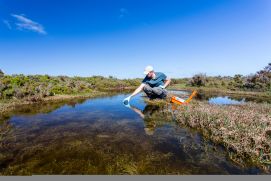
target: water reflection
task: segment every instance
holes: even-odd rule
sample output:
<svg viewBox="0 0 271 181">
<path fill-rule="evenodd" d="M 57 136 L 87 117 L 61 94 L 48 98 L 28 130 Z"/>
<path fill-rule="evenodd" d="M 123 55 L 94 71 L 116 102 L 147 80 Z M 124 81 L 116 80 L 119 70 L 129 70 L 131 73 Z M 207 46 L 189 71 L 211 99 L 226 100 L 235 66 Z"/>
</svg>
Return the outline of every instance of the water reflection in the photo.
<svg viewBox="0 0 271 181">
<path fill-rule="evenodd" d="M 173 117 L 174 117 L 171 111 L 165 111 L 165 109 L 168 110 L 167 108 L 156 105 L 148 105 L 148 104 L 144 107 L 143 111 L 135 106 L 129 104 L 125 106 L 129 108 L 132 110 L 136 113 L 143 119 L 145 126 L 144 130 L 147 135 L 153 135 L 156 128 L 157 127 L 166 125 L 175 124 Z"/>
<path fill-rule="evenodd" d="M 225 105 L 232 105 L 243 104 L 245 103 L 245 99 L 244 98 L 242 99 L 238 99 L 240 100 L 233 99 L 227 96 L 223 97 L 219 96 L 221 97 L 214 97 L 209 99 L 208 101 L 210 104 Z"/>
<path fill-rule="evenodd" d="M 249 95 L 230 95 L 219 93 L 221 94 L 215 93 L 207 93 L 199 92 L 195 97 L 197 100 L 204 101 L 202 100 L 207 101 L 212 104 L 225 105 L 238 104 L 242 104 L 248 102 L 252 102 L 261 103 L 265 102 L 267 103 L 271 103 L 271 101 L 270 97 L 265 97 Z"/>
</svg>

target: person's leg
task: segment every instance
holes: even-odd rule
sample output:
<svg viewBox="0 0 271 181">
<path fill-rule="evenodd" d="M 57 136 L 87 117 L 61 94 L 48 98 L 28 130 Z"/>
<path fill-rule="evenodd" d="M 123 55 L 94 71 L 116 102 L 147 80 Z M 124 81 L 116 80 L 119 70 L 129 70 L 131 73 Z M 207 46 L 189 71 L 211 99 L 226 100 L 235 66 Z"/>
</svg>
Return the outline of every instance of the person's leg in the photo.
<svg viewBox="0 0 271 181">
<path fill-rule="evenodd" d="M 163 93 L 161 96 L 162 99 L 166 99 L 167 98 L 167 94 L 168 94 L 166 90 L 164 88 Z"/>
<path fill-rule="evenodd" d="M 167 91 L 164 89 L 160 87 L 154 87 L 153 89 L 152 87 L 153 94 L 158 98 L 159 98 L 163 99 L 167 97 Z"/>
<path fill-rule="evenodd" d="M 153 94 L 153 89 L 152 91 L 153 87 L 152 89 L 147 83 L 143 88 L 143 90 L 149 98 L 152 98 Z"/>
<path fill-rule="evenodd" d="M 167 90 L 165 89 L 161 90 L 163 91 L 161 95 L 160 96 L 161 99 L 166 99 L 167 95 Z"/>
<path fill-rule="evenodd" d="M 147 95 L 150 99 L 154 99 L 158 98 L 163 99 L 167 97 L 167 92 L 166 90 L 159 87 L 155 87 L 153 88 L 151 87 L 147 84 L 146 84 L 143 89 L 143 90 Z"/>
</svg>

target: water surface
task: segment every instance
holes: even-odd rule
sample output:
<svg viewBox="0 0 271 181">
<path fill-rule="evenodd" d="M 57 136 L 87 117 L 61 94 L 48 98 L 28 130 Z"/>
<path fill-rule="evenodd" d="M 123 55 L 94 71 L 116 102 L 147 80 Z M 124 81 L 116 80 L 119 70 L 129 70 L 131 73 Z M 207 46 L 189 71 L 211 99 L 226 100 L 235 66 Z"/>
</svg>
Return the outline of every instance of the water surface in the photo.
<svg viewBox="0 0 271 181">
<path fill-rule="evenodd" d="M 199 92 L 195 98 L 195 99 L 202 100 L 207 100 L 209 104 L 224 105 L 234 105 L 243 104 L 247 102 L 248 100 L 245 98 L 241 96 L 237 97 L 239 98 L 234 98 L 229 96 L 225 96 L 213 94 L 208 95 L 201 93 L 199 95 Z M 182 99 L 186 99 L 190 96 L 191 92 L 182 90 L 172 90 L 168 91 L 170 94 L 175 95 L 182 98 Z"/>
<path fill-rule="evenodd" d="M 230 161 L 222 147 L 215 146 L 209 140 L 204 140 L 200 134 L 189 129 L 181 127 L 176 123 L 173 112 L 163 111 L 158 107 L 145 104 L 141 94 L 131 100 L 131 108 L 126 107 L 122 104 L 122 100 L 128 95 L 122 94 L 118 95 L 84 100 L 63 101 L 59 103 L 55 103 L 26 106 L 15 112 L 5 122 L 1 124 L 1 129 L 9 129 L 1 139 L 0 156 L 0 173 L 5 175 L 58 174 L 261 174 L 260 170 L 256 168 L 244 168 Z"/>
<path fill-rule="evenodd" d="M 241 100 L 234 99 L 229 97 L 230 96 L 219 96 L 217 97 L 209 98 L 208 102 L 211 104 L 224 105 L 234 105 L 243 104 L 245 103 L 245 99 L 244 98 Z"/>
</svg>

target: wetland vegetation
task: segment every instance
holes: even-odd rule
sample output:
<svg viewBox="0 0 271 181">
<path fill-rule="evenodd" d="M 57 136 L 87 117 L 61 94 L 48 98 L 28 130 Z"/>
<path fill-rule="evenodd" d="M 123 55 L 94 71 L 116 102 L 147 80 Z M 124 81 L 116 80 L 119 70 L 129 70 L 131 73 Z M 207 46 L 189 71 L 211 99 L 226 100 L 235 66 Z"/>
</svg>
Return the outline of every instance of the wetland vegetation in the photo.
<svg viewBox="0 0 271 181">
<path fill-rule="evenodd" d="M 174 79 L 169 89 L 170 95 L 175 95 L 186 98 L 191 90 L 198 90 L 197 97 L 188 105 L 177 106 L 168 100 L 158 100 L 150 101 L 140 94 L 131 104 L 131 110 L 121 104 L 126 93 L 137 87 L 142 79 L 118 79 L 111 76 L 75 77 L 40 75 L 6 75 L 0 70 L 0 175 L 63 174 L 266 174 L 271 172 L 271 92 L 271 63 L 262 70 L 248 76 L 237 75 L 233 77 L 209 77 L 203 74 L 196 75 L 190 79 Z"/>
</svg>

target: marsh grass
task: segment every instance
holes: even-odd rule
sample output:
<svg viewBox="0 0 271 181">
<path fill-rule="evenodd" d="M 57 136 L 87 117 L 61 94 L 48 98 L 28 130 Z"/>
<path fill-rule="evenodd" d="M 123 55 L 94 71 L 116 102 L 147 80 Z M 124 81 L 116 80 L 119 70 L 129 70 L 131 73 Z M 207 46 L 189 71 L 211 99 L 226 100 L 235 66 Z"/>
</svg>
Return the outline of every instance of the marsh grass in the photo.
<svg viewBox="0 0 271 181">
<path fill-rule="evenodd" d="M 179 106 L 176 116 L 177 120 L 181 125 L 185 125 L 199 130 L 207 137 L 216 143 L 224 146 L 230 153 L 230 158 L 236 162 L 242 164 L 246 162 L 259 165 L 266 170 L 270 170 L 271 152 L 271 141 L 270 137 L 271 129 L 271 105 L 265 103 L 261 104 L 253 103 L 249 103 L 241 105 L 226 105 L 228 106 L 211 105 L 206 102 L 193 101 L 192 104 L 185 106 Z"/>
<path fill-rule="evenodd" d="M 204 136 L 212 141 L 216 144 L 221 145 L 226 148 L 230 159 L 241 166 L 250 165 L 258 165 L 266 171 L 270 172 L 271 166 L 271 104 L 265 103 L 261 103 L 249 102 L 245 104 L 237 105 L 214 105 L 210 104 L 206 101 L 201 101 L 193 100 L 189 105 L 178 105 L 169 103 L 169 98 L 166 100 L 144 100 L 148 104 L 158 106 L 169 112 L 172 112 L 172 106 L 174 106 L 174 116 L 177 122 L 182 126 L 187 126 L 193 129 L 200 131 Z M 255 93 L 248 93 L 244 96 L 257 96 L 261 97 L 262 95 Z M 162 114 L 163 110 L 159 113 Z M 234 96 L 238 96 L 238 94 Z"/>
<path fill-rule="evenodd" d="M 157 99 L 151 100 L 148 98 L 144 98 L 144 102 L 148 105 L 154 106 L 163 107 L 167 105 L 168 105 L 168 101 L 163 99 Z"/>
</svg>

